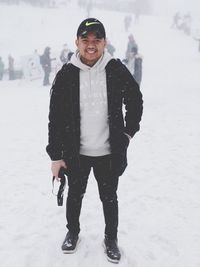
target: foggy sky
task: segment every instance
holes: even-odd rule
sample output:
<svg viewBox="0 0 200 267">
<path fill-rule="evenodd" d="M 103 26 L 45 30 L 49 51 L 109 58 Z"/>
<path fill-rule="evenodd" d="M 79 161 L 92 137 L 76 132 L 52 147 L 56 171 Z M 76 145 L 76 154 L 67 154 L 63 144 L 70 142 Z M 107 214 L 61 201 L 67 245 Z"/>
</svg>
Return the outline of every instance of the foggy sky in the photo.
<svg viewBox="0 0 200 267">
<path fill-rule="evenodd" d="M 200 1 L 198 0 L 166 0 L 149 0 L 152 6 L 153 11 L 155 14 L 162 15 L 170 15 L 176 12 L 176 11 L 185 12 L 183 13 L 189 12 L 194 16 L 200 18 Z"/>
</svg>

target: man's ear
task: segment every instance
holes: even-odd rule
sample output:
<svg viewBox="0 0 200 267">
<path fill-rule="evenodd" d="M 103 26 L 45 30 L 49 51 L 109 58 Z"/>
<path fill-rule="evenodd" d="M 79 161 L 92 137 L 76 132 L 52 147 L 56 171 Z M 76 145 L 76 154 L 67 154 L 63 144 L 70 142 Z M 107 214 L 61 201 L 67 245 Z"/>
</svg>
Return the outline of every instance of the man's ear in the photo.
<svg viewBox="0 0 200 267">
<path fill-rule="evenodd" d="M 75 43 L 78 48 L 78 39 L 77 40 L 76 38 Z"/>
</svg>

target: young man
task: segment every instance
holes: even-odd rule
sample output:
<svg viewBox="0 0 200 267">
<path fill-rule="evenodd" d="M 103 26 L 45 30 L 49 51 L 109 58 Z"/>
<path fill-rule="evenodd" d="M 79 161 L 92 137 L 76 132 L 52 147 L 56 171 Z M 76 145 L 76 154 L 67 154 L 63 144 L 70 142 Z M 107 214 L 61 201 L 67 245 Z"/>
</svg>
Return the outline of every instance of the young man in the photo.
<svg viewBox="0 0 200 267">
<path fill-rule="evenodd" d="M 127 165 L 127 149 L 130 140 L 139 129 L 139 124 L 142 114 L 142 96 L 138 85 L 126 67 L 118 60 L 112 58 L 110 54 L 104 51 L 106 44 L 106 36 L 103 24 L 98 19 L 90 18 L 83 21 L 78 28 L 76 44 L 78 49 L 76 53 L 72 56 L 70 63 L 64 65 L 58 73 L 52 86 L 51 95 L 49 119 L 49 143 L 47 147 L 47 151 L 52 161 L 52 175 L 58 178 L 60 169 L 63 167 L 68 178 L 68 192 L 66 212 L 67 224 L 68 231 L 62 246 L 63 253 L 72 253 L 76 250 L 79 239 L 80 226 L 79 219 L 83 197 L 85 192 L 89 175 L 92 167 L 98 185 L 99 195 L 102 202 L 105 221 L 105 236 L 104 241 L 105 249 L 109 261 L 115 262 L 119 262 L 121 255 L 119 250 L 117 241 L 118 223 L 118 205 L 117 194 L 118 180 L 124 171 Z M 125 118 L 122 113 L 122 106 L 124 103 L 126 111 Z"/>
</svg>

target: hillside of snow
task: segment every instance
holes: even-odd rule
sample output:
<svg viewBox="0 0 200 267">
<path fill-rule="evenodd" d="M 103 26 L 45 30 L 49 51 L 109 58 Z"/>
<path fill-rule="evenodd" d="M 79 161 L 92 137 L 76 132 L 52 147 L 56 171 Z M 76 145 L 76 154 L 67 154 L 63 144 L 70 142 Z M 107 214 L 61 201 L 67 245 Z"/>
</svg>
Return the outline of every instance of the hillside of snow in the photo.
<svg viewBox="0 0 200 267">
<path fill-rule="evenodd" d="M 129 32 L 125 32 L 123 23 L 124 13 L 102 11 L 94 9 L 91 15 L 103 21 L 109 38 L 116 47 L 116 57 L 123 59 L 125 52 L 129 33 L 133 33 L 139 45 L 140 52 L 143 56 L 143 78 L 141 88 L 144 98 L 144 111 L 140 132 L 132 139 L 128 152 L 129 164 L 127 170 L 120 179 L 118 194 L 120 219 L 119 228 L 119 245 L 122 252 L 122 258 L 119 267 L 200 267 L 200 233 L 199 229 L 200 215 L 200 127 L 198 122 L 200 115 L 199 101 L 200 95 L 200 54 L 197 50 L 197 43 L 190 37 L 170 28 L 171 18 L 150 17 L 142 16 L 138 24 L 133 23 Z M 98 195 L 97 186 L 93 175 L 90 176 L 88 187 L 83 202 L 81 217 L 81 241 L 76 254 L 63 256 L 60 247 L 66 233 L 65 206 L 57 207 L 55 198 L 51 193 L 51 181 L 50 160 L 46 154 L 49 95 L 50 87 L 42 87 L 42 80 L 30 81 L 21 80 L 9 81 L 0 81 L 0 116 L 1 134 L 0 175 L 1 179 L 0 194 L 0 266 L 5 267 L 108 267 L 114 265 L 107 261 L 102 245 L 104 227 L 102 207 Z M 6 62 L 8 52 L 12 52 L 16 58 L 31 53 L 36 48 L 42 53 L 45 46 L 50 45 L 53 51 L 60 50 L 66 41 L 73 50 L 77 27 L 86 14 L 72 2 L 67 9 L 40 9 L 27 6 L 17 7 L 0 6 L 0 24 L 5 26 L 2 32 L 1 50 L 0 54 Z"/>
</svg>

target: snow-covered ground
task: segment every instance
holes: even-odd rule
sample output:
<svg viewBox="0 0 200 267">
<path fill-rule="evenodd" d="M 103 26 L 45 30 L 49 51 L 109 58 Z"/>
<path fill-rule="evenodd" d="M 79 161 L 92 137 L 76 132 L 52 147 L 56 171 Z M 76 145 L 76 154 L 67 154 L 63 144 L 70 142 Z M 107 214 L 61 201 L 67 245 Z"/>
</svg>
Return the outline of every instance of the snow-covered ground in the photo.
<svg viewBox="0 0 200 267">
<path fill-rule="evenodd" d="M 144 71 L 141 89 L 144 96 L 144 113 L 140 131 L 131 142 L 129 149 L 129 165 L 124 175 L 120 178 L 119 191 L 120 224 L 119 229 L 119 244 L 122 251 L 122 260 L 118 266 L 125 267 L 200 267 L 200 197 L 200 127 L 198 122 L 200 115 L 199 101 L 200 95 L 200 60 L 195 41 L 178 31 L 169 29 L 170 19 L 154 17 L 142 17 L 139 24 L 131 26 L 144 59 Z M 102 246 L 104 226 L 102 209 L 98 196 L 96 182 L 91 174 L 83 205 L 81 216 L 81 242 L 76 254 L 63 256 L 60 247 L 66 232 L 65 207 L 57 207 L 55 198 L 51 193 L 51 182 L 50 161 L 45 151 L 47 140 L 47 122 L 49 99 L 49 88 L 41 87 L 42 80 L 30 82 L 22 80 L 0 82 L 0 123 L 1 127 L 0 158 L 1 165 L 0 174 L 1 179 L 0 196 L 0 267 L 91 267 L 114 266 L 107 261 Z M 34 34 L 33 22 L 38 23 L 37 19 L 42 10 L 25 6 L 20 10 L 16 7 L 5 7 L 1 9 L 0 23 L 15 23 L 20 15 L 29 16 L 29 22 L 25 17 L 24 22 L 16 25 L 18 29 L 17 36 L 11 34 L 12 39 L 5 39 L 4 52 L 7 46 L 12 49 L 14 39 L 17 53 L 27 53 L 36 46 L 40 47 L 45 46 L 47 40 L 49 45 L 56 49 L 63 45 L 65 33 L 68 41 L 73 44 L 78 23 L 84 18 L 83 10 L 74 9 L 66 11 L 58 9 L 45 11 L 45 17 L 43 26 L 49 38 L 42 40 L 43 30 L 38 29 L 38 36 L 34 37 L 34 45 L 29 38 L 29 26 Z M 109 36 L 117 49 L 116 55 L 123 58 L 125 52 L 128 34 L 123 29 L 124 14 L 94 10 L 92 14 L 104 22 Z M 9 20 L 5 19 L 10 10 L 13 10 Z M 27 38 L 24 29 L 27 28 Z"/>
</svg>

